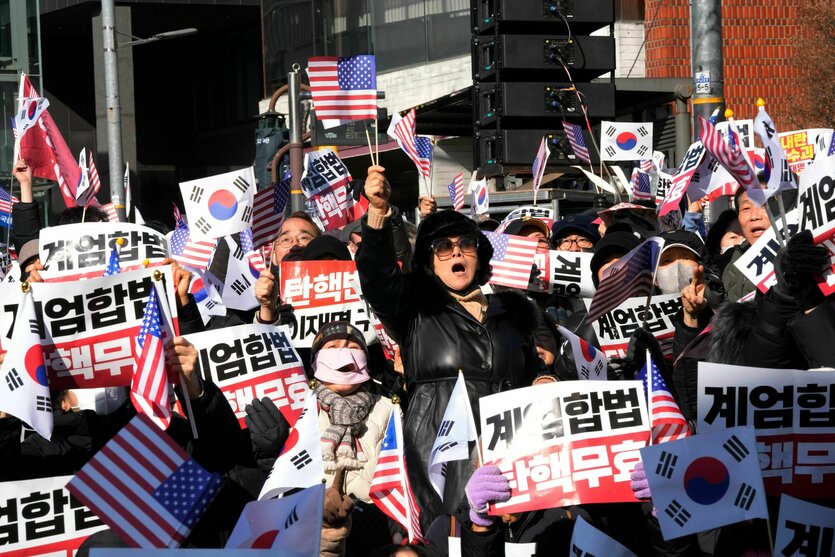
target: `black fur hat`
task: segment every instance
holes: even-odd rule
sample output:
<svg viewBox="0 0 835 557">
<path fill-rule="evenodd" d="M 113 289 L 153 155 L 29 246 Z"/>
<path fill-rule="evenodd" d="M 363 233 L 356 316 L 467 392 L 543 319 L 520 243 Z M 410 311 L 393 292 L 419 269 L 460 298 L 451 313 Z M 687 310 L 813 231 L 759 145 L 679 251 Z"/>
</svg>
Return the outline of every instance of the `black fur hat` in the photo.
<svg viewBox="0 0 835 557">
<path fill-rule="evenodd" d="M 437 239 L 472 234 L 478 238 L 478 251 L 479 269 L 475 278 L 476 282 L 480 285 L 486 284 L 491 274 L 490 261 L 493 256 L 493 249 L 488 239 L 473 220 L 456 211 L 450 210 L 444 210 L 431 215 L 422 221 L 418 228 L 413 259 L 413 270 L 428 270 L 432 255 L 431 250 L 432 242 Z"/>
</svg>

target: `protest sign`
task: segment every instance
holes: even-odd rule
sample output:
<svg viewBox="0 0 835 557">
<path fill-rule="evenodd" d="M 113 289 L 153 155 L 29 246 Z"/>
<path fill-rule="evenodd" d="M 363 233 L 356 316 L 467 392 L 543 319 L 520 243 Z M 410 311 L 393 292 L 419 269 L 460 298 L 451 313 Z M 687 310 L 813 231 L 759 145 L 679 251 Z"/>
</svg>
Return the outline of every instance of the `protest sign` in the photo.
<svg viewBox="0 0 835 557">
<path fill-rule="evenodd" d="M 774 271 L 774 260 L 781 247 L 773 228 L 768 228 L 753 245 L 748 248 L 734 263 L 744 276 L 758 288 L 763 293 L 767 292 L 776 282 Z M 796 212 L 792 212 L 787 215 L 789 237 L 795 234 L 798 229 Z"/>
<path fill-rule="evenodd" d="M 736 129 L 743 150 L 751 149 L 755 146 L 754 141 L 753 119 L 748 119 L 742 120 L 734 119 L 733 124 Z M 729 141 L 728 137 L 729 121 L 723 121 L 715 124 L 716 129 L 726 141 Z"/>
<path fill-rule="evenodd" d="M 362 332 L 367 343 L 371 344 L 377 340 L 376 334 L 365 305 L 354 288 L 354 284 L 359 284 L 355 261 L 299 261 L 281 263 L 281 298 L 284 302 L 293 306 L 293 321 L 288 325 L 293 345 L 298 348 L 308 348 L 322 325 L 335 320 L 349 321 Z"/>
<path fill-rule="evenodd" d="M 552 250 L 548 251 L 549 263 L 545 270 L 545 277 L 548 281 L 549 287 L 548 291 L 560 296 L 573 297 L 593 297 L 595 290 L 591 272 L 590 261 L 593 255 L 592 253 Z"/>
<path fill-rule="evenodd" d="M 668 192 L 672 186 L 674 176 L 666 172 L 660 171 L 657 174 L 655 200 L 656 204 L 661 204 L 666 197 Z"/>
<path fill-rule="evenodd" d="M 168 245 L 165 235 L 144 226 L 130 223 L 97 222 L 64 225 L 44 228 L 40 231 L 39 242 L 39 252 L 41 261 L 45 269 L 39 272 L 46 281 L 70 281 L 82 278 L 100 277 L 106 269 L 112 249 L 116 247 L 119 254 L 120 267 L 123 272 L 144 268 L 146 259 L 150 265 L 161 263 L 168 255 Z M 125 241 L 121 246 L 117 244 L 118 237 Z"/>
<path fill-rule="evenodd" d="M 780 501 L 779 516 L 774 544 L 777 555 L 786 556 L 798 556 L 823 557 L 832 556 L 835 550 L 835 509 L 830 508 L 800 500 L 784 494 Z"/>
<path fill-rule="evenodd" d="M 673 317 L 681 307 L 680 295 L 675 294 L 653 296 L 648 311 L 646 307 L 646 297 L 631 297 L 593 322 L 593 328 L 600 344 L 600 348 L 607 357 L 624 357 L 632 333 L 642 325 L 647 318 L 646 328 L 658 340 L 665 355 L 671 353 L 675 328 Z M 583 301 L 588 309 L 592 300 L 584 297 Z"/>
<path fill-rule="evenodd" d="M 816 244 L 835 236 L 835 156 L 827 156 L 819 159 L 801 174 L 799 189 L 797 215 L 800 230 L 811 230 Z"/>
<path fill-rule="evenodd" d="M 641 383 L 637 381 L 607 382 L 590 381 L 574 381 L 544 384 L 480 398 L 480 416 L 484 462 L 497 464 L 509 481 L 512 492 L 509 501 L 491 506 L 490 514 L 501 514 L 586 503 L 617 502 L 634 502 L 634 494 L 629 487 L 630 473 L 639 459 L 638 451 L 648 443 L 649 433 L 646 400 Z"/>
<path fill-rule="evenodd" d="M 289 423 L 293 424 L 303 408 L 308 388 L 304 368 L 300 358 L 290 341 L 286 328 L 259 324 L 252 324 L 207 331 L 186 336 L 198 352 L 198 360 L 201 378 L 216 384 L 226 397 L 240 424 L 244 429 L 245 406 L 255 399 L 270 398 L 285 416 Z"/>
<path fill-rule="evenodd" d="M 351 176 L 347 168 L 332 149 L 327 148 L 305 153 L 305 172 L 301 180 L 301 187 L 306 197 L 315 209 L 315 215 L 321 224 L 324 231 L 337 229 L 355 220 L 353 213 L 354 199 L 349 193 L 348 186 L 351 181 Z"/>
<path fill-rule="evenodd" d="M 503 224 L 512 220 L 528 217 L 536 218 L 544 221 L 553 223 L 555 218 L 554 211 L 551 207 L 544 206 L 528 205 L 519 207 L 510 212 L 503 220 Z"/>
<path fill-rule="evenodd" d="M 91 534 L 106 528 L 96 515 L 68 492 L 64 487 L 73 476 L 62 476 L 0 483 L 0 556 L 72 555 L 85 539 Z"/>
<path fill-rule="evenodd" d="M 754 426 L 756 430 L 757 449 L 766 491 L 769 495 L 789 494 L 798 497 L 821 498 L 835 496 L 835 422 L 833 418 L 835 403 L 835 372 L 759 368 L 700 363 L 698 371 L 698 428 L 699 433 L 741 426 Z"/>
<path fill-rule="evenodd" d="M 130 386 L 135 364 L 139 354 L 136 340 L 152 285 L 152 272 L 162 272 L 168 301 L 174 299 L 173 281 L 170 266 L 163 266 L 152 270 L 140 270 L 76 282 L 36 283 L 30 285 L 34 298 L 40 336 L 51 389 L 104 387 L 109 386 Z M 6 351 L 17 312 L 18 284 L 4 285 L 0 286 L 0 349 Z M 171 314 L 167 300 L 160 299 L 161 309 Z M 172 319 L 177 330 L 177 314 L 173 312 Z"/>
<path fill-rule="evenodd" d="M 676 174 L 673 178 L 661 205 L 658 210 L 660 216 L 665 216 L 671 211 L 678 209 L 681 199 L 685 194 L 688 188 L 692 178 L 699 166 L 705 153 L 705 149 L 700 141 L 696 141 L 688 149 L 684 156 Z"/>
<path fill-rule="evenodd" d="M 811 163 L 817 153 L 825 149 L 828 145 L 827 140 L 832 137 L 833 129 L 807 129 L 805 130 L 798 130 L 781 133 L 778 133 L 780 143 L 786 154 L 786 158 L 792 171 L 799 174 Z"/>
<path fill-rule="evenodd" d="M 240 232 L 251 226 L 255 189 L 255 176 L 253 166 L 243 169 L 185 182 L 179 184 L 186 212 L 188 216 L 191 239 L 196 240 L 218 238 Z"/>
</svg>

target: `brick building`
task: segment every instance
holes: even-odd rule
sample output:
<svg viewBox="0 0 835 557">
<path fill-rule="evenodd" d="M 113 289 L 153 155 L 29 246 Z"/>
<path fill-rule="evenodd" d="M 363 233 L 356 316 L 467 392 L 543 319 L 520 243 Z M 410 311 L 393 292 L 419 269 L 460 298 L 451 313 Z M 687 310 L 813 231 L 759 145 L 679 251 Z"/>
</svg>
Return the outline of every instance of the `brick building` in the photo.
<svg viewBox="0 0 835 557">
<path fill-rule="evenodd" d="M 739 118 L 750 118 L 756 114 L 755 101 L 758 96 L 763 97 L 778 129 L 786 130 L 793 129 L 787 115 L 792 108 L 792 97 L 801 69 L 795 65 L 796 43 L 802 28 L 794 3 L 764 3 L 758 0 L 722 0 L 724 90 L 727 106 L 733 110 Z M 645 14 L 646 38 L 646 76 L 657 78 L 683 78 L 692 75 L 690 64 L 690 10 L 688 0 L 646 0 Z"/>
</svg>

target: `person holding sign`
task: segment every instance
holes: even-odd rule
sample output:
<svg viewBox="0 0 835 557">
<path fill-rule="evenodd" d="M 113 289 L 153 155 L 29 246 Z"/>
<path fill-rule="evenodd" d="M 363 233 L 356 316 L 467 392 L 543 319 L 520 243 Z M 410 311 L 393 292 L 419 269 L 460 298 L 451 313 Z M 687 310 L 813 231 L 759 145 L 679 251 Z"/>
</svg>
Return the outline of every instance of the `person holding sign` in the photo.
<svg viewBox="0 0 835 557">
<path fill-rule="evenodd" d="M 404 424 L 405 452 L 411 485 L 421 513 L 421 526 L 428 526 L 435 517 L 452 512 L 464 498 L 464 487 L 473 470 L 465 460 L 448 464 L 443 502 L 431 485 L 428 476 L 428 458 L 459 371 L 464 375 L 471 404 L 477 419 L 478 398 L 499 391 L 528 385 L 543 368 L 534 348 L 533 330 L 537 322 L 533 305 L 520 294 L 509 292 L 485 297 L 480 288 L 489 281 L 493 248 L 474 221 L 455 211 L 442 211 L 427 217 L 420 225 L 416 239 L 412 273 L 404 275 L 398 267 L 391 232 L 389 199 L 391 191 L 381 166 L 371 166 L 364 189 L 370 203 L 362 228 L 363 239 L 356 260 L 363 292 L 375 313 L 401 348 L 409 402 Z"/>
</svg>

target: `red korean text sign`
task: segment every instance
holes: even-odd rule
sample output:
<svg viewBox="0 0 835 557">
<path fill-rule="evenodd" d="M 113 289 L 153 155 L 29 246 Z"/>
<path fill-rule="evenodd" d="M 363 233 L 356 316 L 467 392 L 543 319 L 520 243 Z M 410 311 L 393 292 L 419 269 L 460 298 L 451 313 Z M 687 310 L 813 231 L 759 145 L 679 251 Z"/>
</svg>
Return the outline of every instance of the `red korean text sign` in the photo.
<svg viewBox="0 0 835 557">
<path fill-rule="evenodd" d="M 634 494 L 629 486 L 629 475 L 640 458 L 639 451 L 650 440 L 646 401 L 641 383 L 637 381 L 609 382 L 576 381 L 553 383 L 520 389 L 485 397 L 480 400 L 481 438 L 484 462 L 497 464 L 509 481 L 512 491 L 510 501 L 492 506 L 490 514 L 503 514 L 584 503 L 621 502 L 635 502 Z"/>
</svg>

